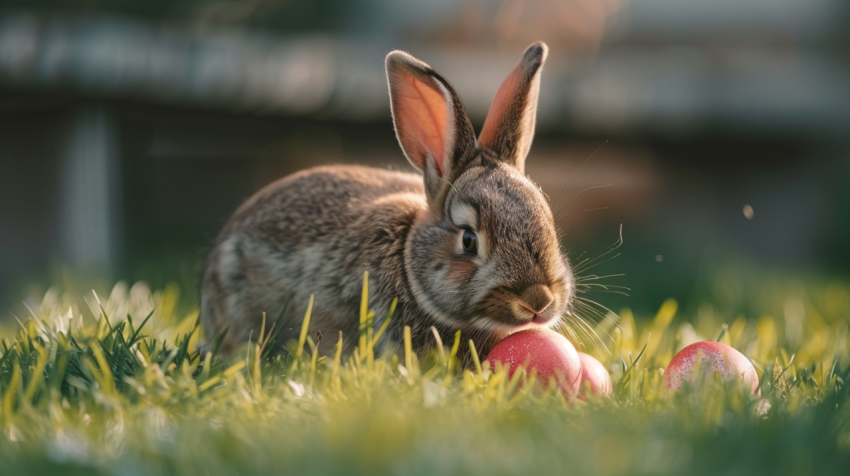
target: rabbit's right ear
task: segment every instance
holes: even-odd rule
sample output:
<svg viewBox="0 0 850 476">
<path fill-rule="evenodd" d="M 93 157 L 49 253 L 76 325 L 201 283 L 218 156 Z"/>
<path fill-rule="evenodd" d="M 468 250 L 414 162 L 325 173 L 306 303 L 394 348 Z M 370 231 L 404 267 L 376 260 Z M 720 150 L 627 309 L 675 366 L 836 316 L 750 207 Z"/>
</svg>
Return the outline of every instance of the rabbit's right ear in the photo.
<svg viewBox="0 0 850 476">
<path fill-rule="evenodd" d="M 445 194 L 446 185 L 460 174 L 466 162 L 473 156 L 476 142 L 472 126 L 453 88 L 427 64 L 402 51 L 393 51 L 386 57 L 386 64 L 393 120 L 397 137 L 406 156 L 411 163 L 423 172 L 428 200 L 433 210 L 442 210 L 438 203 Z"/>
<path fill-rule="evenodd" d="M 517 168 L 523 174 L 525 161 L 530 149 L 534 133 L 542 67 L 548 54 L 548 48 L 544 42 L 536 42 L 527 48 L 520 62 L 503 82 L 494 99 L 479 137 L 480 145 L 493 151 L 503 160 Z"/>
</svg>

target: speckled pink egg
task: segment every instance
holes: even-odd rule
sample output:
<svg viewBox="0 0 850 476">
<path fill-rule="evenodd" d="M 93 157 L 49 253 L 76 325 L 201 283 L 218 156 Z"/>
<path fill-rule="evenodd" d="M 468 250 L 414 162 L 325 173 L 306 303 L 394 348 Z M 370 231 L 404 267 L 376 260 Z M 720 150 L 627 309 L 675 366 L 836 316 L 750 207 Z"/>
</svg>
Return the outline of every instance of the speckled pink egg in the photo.
<svg viewBox="0 0 850 476">
<path fill-rule="evenodd" d="M 579 356 L 573 345 L 562 335 L 554 331 L 546 329 L 535 329 L 517 332 L 509 336 L 497 344 L 488 354 L 487 359 L 490 363 L 491 368 L 495 368 L 495 363 L 500 362 L 509 366 L 509 375 L 513 376 L 514 372 L 524 364 L 529 374 L 533 368 L 536 372 L 537 379 L 544 387 L 548 385 L 550 377 L 554 377 L 561 390 L 566 396 L 571 397 L 577 393 L 581 379 L 582 370 Z"/>
<path fill-rule="evenodd" d="M 681 389 L 684 380 L 692 386 L 698 385 L 700 379 L 718 372 L 723 382 L 730 382 L 740 377 L 745 385 L 749 385 L 755 394 L 759 389 L 759 382 L 758 375 L 753 365 L 745 356 L 735 349 L 723 343 L 711 341 L 704 341 L 689 345 L 676 354 L 664 372 L 664 381 L 667 387 L 677 390 Z"/>
<path fill-rule="evenodd" d="M 595 396 L 606 395 L 610 395 L 613 390 L 612 380 L 609 373 L 603 364 L 593 357 L 585 353 L 579 352 L 578 355 L 582 368 L 582 372 L 580 386 L 580 391 L 585 392 L 586 385 L 585 382 L 589 382 L 590 393 Z M 583 394 L 580 398 L 584 398 Z"/>
</svg>

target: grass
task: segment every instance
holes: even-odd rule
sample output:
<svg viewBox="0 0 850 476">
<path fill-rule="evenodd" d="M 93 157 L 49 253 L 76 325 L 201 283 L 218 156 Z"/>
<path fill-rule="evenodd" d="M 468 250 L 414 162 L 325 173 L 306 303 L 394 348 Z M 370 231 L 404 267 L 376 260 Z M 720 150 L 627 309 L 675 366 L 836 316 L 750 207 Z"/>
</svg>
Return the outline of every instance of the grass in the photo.
<svg viewBox="0 0 850 476">
<path fill-rule="evenodd" d="M 569 404 L 557 393 L 539 391 L 486 368 L 460 371 L 451 355 L 463 338 L 420 360 L 402 349 L 397 356 L 375 356 L 371 350 L 381 331 L 371 326 L 371 311 L 361 308 L 362 336 L 355 357 L 317 359 L 312 351 L 319 343 L 304 331 L 287 358 L 267 355 L 276 335 L 264 336 L 230 356 L 200 356 L 194 346 L 198 338 L 197 311 L 180 301 L 177 285 L 153 293 L 143 285 L 117 285 L 105 299 L 49 291 L 26 319 L 0 332 L 0 474 L 375 474 L 811 474 L 846 474 L 850 465 L 850 388 L 844 383 L 850 376 L 850 286 L 841 282 L 794 281 L 767 276 L 751 279 L 733 269 L 726 278 L 720 273 L 702 303 L 691 311 L 679 311 L 676 301 L 663 302 L 655 316 L 634 315 L 627 308 L 594 324 L 600 343 L 591 338 L 575 343 L 604 362 L 613 373 L 614 396 Z M 719 339 L 744 352 L 758 366 L 762 397 L 751 397 L 743 389 L 711 381 L 697 392 L 665 393 L 661 385 L 662 370 L 678 349 L 694 340 Z"/>
</svg>

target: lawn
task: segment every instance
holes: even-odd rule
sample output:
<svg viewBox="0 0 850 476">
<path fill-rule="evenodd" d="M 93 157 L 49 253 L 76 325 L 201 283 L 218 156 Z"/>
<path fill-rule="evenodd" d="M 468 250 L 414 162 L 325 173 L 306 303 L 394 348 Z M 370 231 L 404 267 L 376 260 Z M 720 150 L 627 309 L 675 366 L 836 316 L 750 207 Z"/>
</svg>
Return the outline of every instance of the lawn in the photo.
<svg viewBox="0 0 850 476">
<path fill-rule="evenodd" d="M 672 300 L 661 303 L 656 315 L 636 315 L 628 309 L 600 316 L 570 339 L 608 365 L 615 383 L 614 396 L 567 403 L 559 393 L 543 392 L 482 366 L 460 371 L 452 357 L 455 345 L 465 345 L 463 337 L 421 360 L 401 349 L 394 356 L 377 356 L 370 350 L 381 331 L 372 326 L 369 310 L 360 311 L 364 329 L 357 354 L 351 358 L 315 359 L 316 336 L 303 334 L 286 357 L 267 355 L 276 335 L 264 336 L 232 355 L 200 355 L 193 349 L 199 337 L 196 304 L 182 297 L 177 284 L 153 291 L 143 284 L 118 284 L 104 295 L 50 291 L 23 316 L 0 331 L 0 474 L 327 474 L 692 474 L 850 474 L 850 388 L 844 383 L 850 375 L 850 285 L 841 281 L 793 278 L 732 268 L 718 274 L 698 296 L 692 310 Z M 718 339 L 740 350 L 758 366 L 762 396 L 754 397 L 739 387 L 710 381 L 698 391 L 670 394 L 661 386 L 662 371 L 677 350 L 690 342 Z"/>
</svg>

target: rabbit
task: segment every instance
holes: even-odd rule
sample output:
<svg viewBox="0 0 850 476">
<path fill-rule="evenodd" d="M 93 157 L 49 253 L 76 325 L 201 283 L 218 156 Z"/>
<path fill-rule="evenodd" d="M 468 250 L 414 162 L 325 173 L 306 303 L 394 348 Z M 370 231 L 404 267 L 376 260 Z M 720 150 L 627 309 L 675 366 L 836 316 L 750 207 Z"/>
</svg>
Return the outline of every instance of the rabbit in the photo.
<svg viewBox="0 0 850 476">
<path fill-rule="evenodd" d="M 398 306 L 376 350 L 401 349 L 405 326 L 410 326 L 413 351 L 421 356 L 435 346 L 437 337 L 450 344 L 459 329 L 464 343 L 471 339 L 482 358 L 501 339 L 521 329 L 555 326 L 572 307 L 575 284 L 568 259 L 563 254 L 549 202 L 538 186 L 524 175 L 524 164 L 533 139 L 542 67 L 549 50 L 543 42 L 528 47 L 495 96 L 478 139 L 453 86 L 428 65 L 403 51 L 392 51 L 385 59 L 394 129 L 403 152 L 418 174 L 347 165 L 314 167 L 285 177 L 257 192 L 237 209 L 221 231 L 209 255 L 202 282 L 200 319 L 208 337 L 225 332 L 220 348 L 227 351 L 259 334 L 265 312 L 266 333 L 285 304 L 294 317 L 281 332 L 282 341 L 297 338 L 310 296 L 315 296 L 310 325 L 311 336 L 320 331 L 325 338 L 317 352 L 330 355 L 341 337 L 343 353 L 350 354 L 358 343 L 361 294 L 365 270 L 369 280 L 369 308 L 375 311 L 375 326 L 381 326 L 395 297 Z"/>
</svg>

